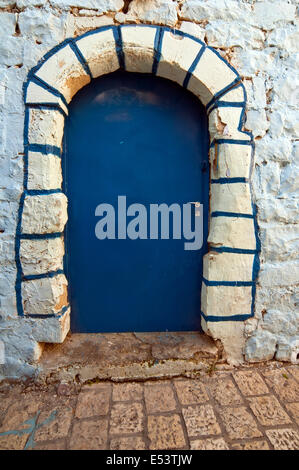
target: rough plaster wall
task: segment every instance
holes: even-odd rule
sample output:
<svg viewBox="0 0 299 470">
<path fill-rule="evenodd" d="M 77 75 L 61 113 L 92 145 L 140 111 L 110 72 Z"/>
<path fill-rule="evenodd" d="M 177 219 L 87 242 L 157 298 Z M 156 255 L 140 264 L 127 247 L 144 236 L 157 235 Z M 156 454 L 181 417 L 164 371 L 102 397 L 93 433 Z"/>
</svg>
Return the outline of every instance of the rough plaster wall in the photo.
<svg viewBox="0 0 299 470">
<path fill-rule="evenodd" d="M 22 96 L 22 85 L 29 71 L 45 53 L 67 37 L 79 35 L 89 30 L 108 24 L 129 22 L 150 23 L 173 26 L 198 37 L 217 50 L 236 68 L 244 80 L 248 95 L 247 129 L 253 132 L 256 144 L 253 180 L 253 196 L 258 208 L 258 218 L 262 247 L 260 276 L 257 290 L 255 318 L 246 322 L 247 341 L 245 353 L 246 360 L 255 361 L 274 358 L 288 360 L 296 358 L 299 349 L 298 292 L 299 267 L 298 260 L 298 158 L 296 161 L 296 136 L 298 132 L 296 118 L 299 96 L 296 69 L 298 65 L 298 24 L 296 20 L 296 0 L 205 0 L 136 0 L 130 1 L 114 0 L 0 0 L 0 245 L 0 334 L 6 349 L 6 366 L 0 366 L 0 375 L 19 376 L 25 373 L 32 374 L 41 350 L 29 321 L 16 318 L 14 238 L 19 200 L 22 188 L 23 127 L 24 111 Z"/>
</svg>

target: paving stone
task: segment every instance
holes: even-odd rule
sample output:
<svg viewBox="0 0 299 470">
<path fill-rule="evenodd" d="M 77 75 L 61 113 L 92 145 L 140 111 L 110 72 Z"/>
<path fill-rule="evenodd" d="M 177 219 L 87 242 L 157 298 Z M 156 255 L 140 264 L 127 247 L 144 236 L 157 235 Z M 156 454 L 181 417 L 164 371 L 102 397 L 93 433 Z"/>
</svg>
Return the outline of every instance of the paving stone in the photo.
<svg viewBox="0 0 299 470">
<path fill-rule="evenodd" d="M 0 395 L 0 416 L 6 412 L 9 406 L 13 403 L 12 398 L 9 397 L 5 397 L 4 393 L 3 395 Z"/>
<path fill-rule="evenodd" d="M 297 365 L 293 365 L 295 366 L 291 366 L 286 369 L 290 372 L 291 372 L 292 376 L 299 382 L 299 366 Z"/>
<path fill-rule="evenodd" d="M 143 396 L 143 384 L 137 383 L 131 382 L 133 383 L 121 383 L 113 384 L 113 390 L 112 397 L 113 401 L 135 401 L 142 400 Z"/>
<path fill-rule="evenodd" d="M 111 388 L 110 384 L 102 383 L 93 385 L 88 389 L 84 389 L 79 396 L 75 414 L 77 418 L 86 418 L 88 417 L 105 415 L 108 413 L 110 396 L 111 392 Z"/>
<path fill-rule="evenodd" d="M 29 437 L 32 432 L 38 416 L 38 412 L 42 405 L 41 401 L 34 396 L 30 396 L 24 397 L 20 396 L 19 400 L 10 405 L 3 420 L 2 425 L 0 428 L 0 450 L 20 450 L 24 448 Z"/>
<path fill-rule="evenodd" d="M 34 437 L 35 442 L 53 440 L 62 438 L 67 436 L 70 428 L 73 415 L 73 409 L 70 407 L 64 407 L 60 408 L 55 408 L 51 410 L 43 412 L 40 415 L 37 422 L 37 430 Z"/>
<path fill-rule="evenodd" d="M 248 450 L 246 451 L 253 450 L 269 450 L 269 446 L 266 440 L 256 440 L 254 441 L 246 442 L 233 444 L 232 447 L 233 450 Z"/>
<path fill-rule="evenodd" d="M 162 412 L 173 411 L 176 409 L 176 403 L 173 390 L 171 386 L 171 383 L 167 384 L 163 383 L 164 384 L 145 385 L 144 391 L 146 407 L 148 413 Z"/>
<path fill-rule="evenodd" d="M 190 442 L 191 450 L 229 450 L 229 448 L 227 444 L 223 438 L 219 438 L 211 439 L 213 438 L 210 438 L 206 439 L 194 440 Z"/>
<path fill-rule="evenodd" d="M 284 429 L 274 429 L 266 431 L 267 436 L 269 439 L 275 450 L 299 450 L 299 436 L 298 432 L 292 429 L 286 428 Z"/>
<path fill-rule="evenodd" d="M 27 429 L 31 426 L 26 422 L 31 419 L 37 418 L 37 413 L 42 407 L 42 402 L 34 396 L 29 396 L 23 397 L 21 396 L 17 402 L 12 403 L 9 407 L 7 411 L 1 427 L 0 432 L 10 431 L 14 430 L 14 431 Z"/>
<path fill-rule="evenodd" d="M 249 398 L 250 407 L 258 420 L 263 426 L 273 426 L 287 424 L 292 423 L 288 415 L 283 409 L 276 398 L 273 396 L 263 396 L 261 397 Z"/>
<path fill-rule="evenodd" d="M 239 388 L 243 395 L 248 396 L 257 395 L 261 395 L 269 393 L 269 391 L 264 381 L 258 373 L 254 371 L 240 371 L 233 374 L 235 380 Z"/>
<path fill-rule="evenodd" d="M 196 406 L 191 406 L 187 407 L 182 410 L 187 429 L 188 435 L 190 437 L 197 437 L 207 435 L 217 435 L 221 433 L 221 431 L 216 419 L 213 409 L 211 405 L 204 405 L 200 406 L 198 405 Z"/>
<path fill-rule="evenodd" d="M 110 445 L 110 449 L 113 450 L 145 450 L 146 448 L 146 444 L 143 437 L 137 436 L 133 436 L 131 437 L 120 437 L 111 439 Z"/>
<path fill-rule="evenodd" d="M 295 403 L 290 403 L 285 405 L 288 411 L 292 417 L 297 423 L 299 426 L 299 402 Z"/>
<path fill-rule="evenodd" d="M 257 437 L 261 437 L 262 435 L 257 426 L 253 418 L 249 413 L 246 407 L 235 407 L 231 408 L 223 408 L 220 412 L 222 420 L 230 438 L 233 439 L 246 439 Z"/>
<path fill-rule="evenodd" d="M 2 425 L 4 418 L 9 407 L 12 403 L 12 399 L 9 397 L 4 398 L 6 397 L 0 395 L 0 429 Z"/>
<path fill-rule="evenodd" d="M 223 406 L 232 405 L 238 405 L 243 403 L 243 400 L 235 385 L 233 383 L 231 379 L 227 379 L 221 380 L 214 380 L 208 384 L 208 386 L 213 397 L 219 404 Z"/>
<path fill-rule="evenodd" d="M 110 427 L 110 435 L 129 433 L 139 433 L 143 431 L 144 423 L 144 416 L 143 407 L 141 403 L 134 403 L 130 404 L 124 403 L 114 403 L 111 410 Z"/>
<path fill-rule="evenodd" d="M 299 401 L 299 388 L 296 381 L 291 375 L 287 369 L 283 368 L 284 369 L 269 370 L 264 372 L 263 374 L 265 377 L 266 381 L 269 386 L 272 386 L 275 392 L 278 396 L 282 402 L 294 402 Z"/>
<path fill-rule="evenodd" d="M 66 450 L 67 446 L 66 441 L 65 439 L 59 439 L 61 440 L 53 441 L 49 441 L 51 442 L 46 441 L 44 442 L 40 442 L 35 445 L 34 444 L 33 450 Z"/>
<path fill-rule="evenodd" d="M 182 426 L 180 416 L 175 414 L 169 416 L 153 415 L 148 416 L 148 436 L 150 440 L 150 450 L 175 449 L 180 449 L 185 447 L 186 443 Z"/>
<path fill-rule="evenodd" d="M 0 434 L 0 450 L 23 450 L 25 446 L 29 436 L 29 434 L 25 434 L 15 435 L 12 434 L 8 435 L 1 435 L 1 432 Z"/>
<path fill-rule="evenodd" d="M 103 450 L 107 449 L 107 439 L 108 421 L 106 418 L 98 417 L 93 419 L 83 420 L 76 421 L 74 424 L 70 441 L 70 449 L 79 450 Z"/>
<path fill-rule="evenodd" d="M 182 405 L 190 405 L 194 404 L 203 403 L 209 400 L 207 393 L 203 384 L 196 380 L 178 380 L 174 382 L 174 383 L 179 400 Z"/>
</svg>

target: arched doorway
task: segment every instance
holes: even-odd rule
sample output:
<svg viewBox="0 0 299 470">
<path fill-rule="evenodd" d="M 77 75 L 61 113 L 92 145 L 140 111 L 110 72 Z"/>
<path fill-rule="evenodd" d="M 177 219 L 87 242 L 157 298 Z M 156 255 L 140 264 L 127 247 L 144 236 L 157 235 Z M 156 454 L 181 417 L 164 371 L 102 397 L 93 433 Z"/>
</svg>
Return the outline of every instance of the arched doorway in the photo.
<svg viewBox="0 0 299 470">
<path fill-rule="evenodd" d="M 68 211 L 69 217 L 66 233 L 66 264 L 69 283 L 69 295 L 72 311 L 72 332 L 170 331 L 200 330 L 200 299 L 202 276 L 202 257 L 207 251 L 209 173 L 208 156 L 208 124 L 205 108 L 194 95 L 168 80 L 145 74 L 137 74 L 119 71 L 99 78 L 84 88 L 75 96 L 70 105 L 65 134 L 64 181 L 69 206 Z M 200 202 L 203 206 L 204 243 L 200 249 L 184 249 L 186 241 L 183 228 L 183 205 L 192 202 Z M 150 204 L 178 205 L 181 209 L 180 217 L 181 239 L 176 238 L 172 224 L 177 214 L 170 211 L 169 220 L 169 239 L 161 239 L 161 218 L 157 238 L 150 239 L 151 225 Z M 121 220 L 131 204 L 142 204 L 146 211 L 146 227 L 134 226 L 141 238 L 131 239 L 125 235 Z M 115 231 L 109 238 L 98 240 L 95 230 L 96 224 L 101 218 L 95 215 L 97 206 L 104 203 L 109 204 L 114 208 Z M 191 205 L 191 231 L 194 227 L 195 205 Z M 126 225 L 135 218 L 130 210 L 126 217 Z"/>
<path fill-rule="evenodd" d="M 259 265 L 260 245 L 255 207 L 252 200 L 250 184 L 253 149 L 253 136 L 243 129 L 246 106 L 246 92 L 239 73 L 214 50 L 197 38 L 181 31 L 156 25 L 126 24 L 102 27 L 75 38 L 69 38 L 49 51 L 29 73 L 24 88 L 25 115 L 24 124 L 24 158 L 23 187 L 18 210 L 15 243 L 15 257 L 17 272 L 15 287 L 18 316 L 29 319 L 35 341 L 54 343 L 63 342 L 70 328 L 71 310 L 68 299 L 68 280 L 63 263 L 65 225 L 68 218 L 67 199 L 62 181 L 60 161 L 65 120 L 71 100 L 80 89 L 98 77 L 114 72 L 120 68 L 129 72 L 148 73 L 171 80 L 192 92 L 206 107 L 209 118 L 210 149 L 209 156 L 211 176 L 210 180 L 209 249 L 203 260 L 203 279 L 201 293 L 201 326 L 207 334 L 222 341 L 225 350 L 232 361 L 242 361 L 245 341 L 245 321 L 254 316 L 256 287 Z"/>
</svg>

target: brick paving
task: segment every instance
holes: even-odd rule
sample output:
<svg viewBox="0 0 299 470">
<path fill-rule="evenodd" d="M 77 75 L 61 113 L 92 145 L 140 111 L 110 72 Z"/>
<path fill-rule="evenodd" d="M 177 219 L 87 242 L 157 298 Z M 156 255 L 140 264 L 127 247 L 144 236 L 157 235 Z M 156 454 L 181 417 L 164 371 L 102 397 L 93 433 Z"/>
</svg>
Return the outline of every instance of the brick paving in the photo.
<svg viewBox="0 0 299 470">
<path fill-rule="evenodd" d="M 56 449 L 157 450 L 167 449 L 186 450 L 240 450 L 299 449 L 299 366 L 266 365 L 268 366 L 215 371 L 212 375 L 202 372 L 194 378 L 179 377 L 171 379 L 116 383 L 107 381 L 82 385 L 70 384 L 40 388 L 33 386 L 24 389 L 17 385 L 0 393 L 0 449 Z"/>
</svg>

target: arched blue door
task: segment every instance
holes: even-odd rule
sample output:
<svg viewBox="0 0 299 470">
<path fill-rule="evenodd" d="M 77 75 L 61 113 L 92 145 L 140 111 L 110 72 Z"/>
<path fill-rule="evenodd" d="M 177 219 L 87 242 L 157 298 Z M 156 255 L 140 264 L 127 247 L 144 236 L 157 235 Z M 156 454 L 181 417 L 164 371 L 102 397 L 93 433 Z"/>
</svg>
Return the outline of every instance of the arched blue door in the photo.
<svg viewBox="0 0 299 470">
<path fill-rule="evenodd" d="M 69 293 L 72 310 L 72 332 L 176 331 L 200 330 L 200 297 L 202 274 L 202 257 L 207 250 L 208 182 L 208 127 L 205 109 L 193 95 L 170 81 L 149 75 L 118 72 L 95 80 L 79 92 L 71 102 L 65 135 L 64 175 L 65 187 L 69 202 L 69 218 L 66 231 L 66 266 L 69 283 Z M 184 250 L 184 239 L 161 239 L 97 239 L 94 229 L 100 218 L 95 215 L 96 207 L 102 203 L 110 204 L 115 208 L 116 237 L 118 226 L 117 196 L 126 196 L 126 206 L 137 202 L 148 208 L 150 204 L 185 204 L 191 201 L 202 202 L 204 209 L 204 243 L 200 250 Z M 127 216 L 128 222 L 134 218 Z"/>
</svg>

